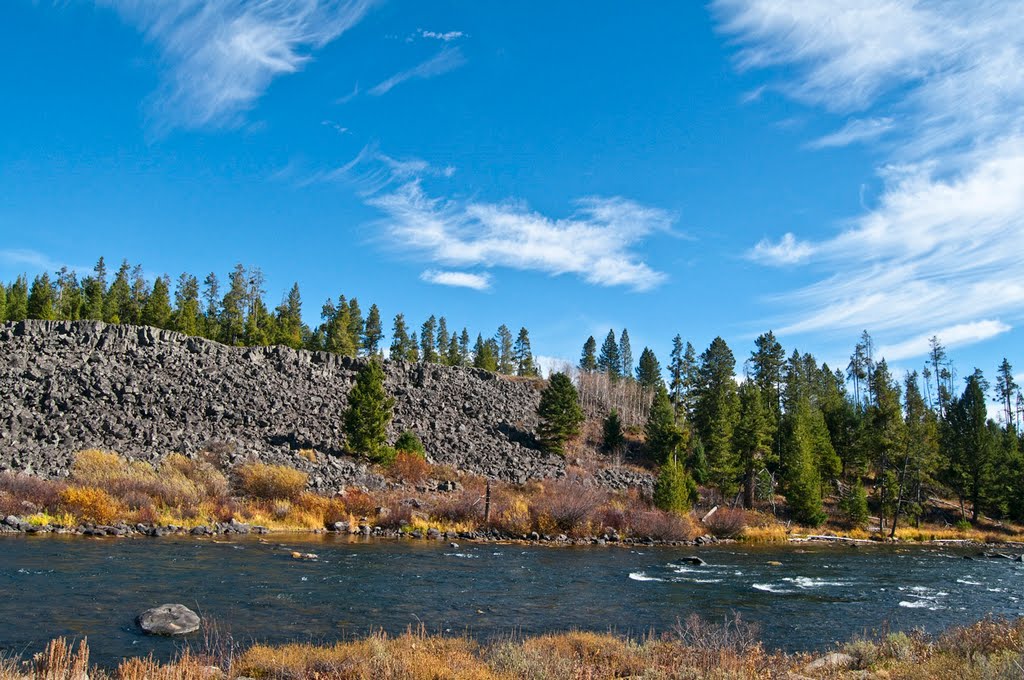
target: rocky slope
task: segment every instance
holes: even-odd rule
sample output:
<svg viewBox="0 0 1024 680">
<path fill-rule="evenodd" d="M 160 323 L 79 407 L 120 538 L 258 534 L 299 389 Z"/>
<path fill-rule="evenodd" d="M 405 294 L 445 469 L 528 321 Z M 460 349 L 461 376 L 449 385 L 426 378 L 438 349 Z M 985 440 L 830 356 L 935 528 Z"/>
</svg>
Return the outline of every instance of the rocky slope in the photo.
<svg viewBox="0 0 1024 680">
<path fill-rule="evenodd" d="M 251 459 L 287 463 L 310 472 L 313 487 L 326 490 L 351 482 L 375 487 L 381 481 L 363 463 L 343 455 L 342 415 L 347 403 L 346 396 L 364 360 L 285 348 L 237 348 L 164 330 L 88 322 L 29 321 L 0 325 L 0 469 L 26 470 L 46 476 L 65 476 L 73 452 L 95 446 L 150 461 L 174 451 L 190 454 L 211 449 L 233 463 Z M 432 461 L 511 482 L 564 474 L 565 461 L 537 450 L 533 438 L 539 394 L 536 386 L 477 370 L 385 361 L 388 389 L 397 401 L 390 436 L 392 441 L 406 428 L 420 435 Z M 320 452 L 315 464 L 298 455 L 303 448 Z"/>
</svg>

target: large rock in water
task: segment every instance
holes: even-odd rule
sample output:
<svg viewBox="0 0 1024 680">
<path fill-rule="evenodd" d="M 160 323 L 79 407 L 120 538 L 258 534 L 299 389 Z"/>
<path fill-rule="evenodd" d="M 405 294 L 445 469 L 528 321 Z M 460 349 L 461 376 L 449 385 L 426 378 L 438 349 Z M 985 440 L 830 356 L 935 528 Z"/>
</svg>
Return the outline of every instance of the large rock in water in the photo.
<svg viewBox="0 0 1024 680">
<path fill-rule="evenodd" d="M 148 634 L 170 636 L 182 635 L 194 632 L 200 627 L 201 620 L 198 614 L 181 604 L 164 604 L 148 610 L 138 616 L 137 622 L 141 629 Z"/>
</svg>

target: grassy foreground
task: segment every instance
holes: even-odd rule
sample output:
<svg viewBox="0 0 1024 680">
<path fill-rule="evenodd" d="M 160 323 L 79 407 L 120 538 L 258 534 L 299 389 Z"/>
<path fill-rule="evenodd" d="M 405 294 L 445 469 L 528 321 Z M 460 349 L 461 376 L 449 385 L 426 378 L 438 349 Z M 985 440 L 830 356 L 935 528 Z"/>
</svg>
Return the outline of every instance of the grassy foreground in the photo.
<svg viewBox="0 0 1024 680">
<path fill-rule="evenodd" d="M 1024 618 L 1013 621 L 990 619 L 935 635 L 897 633 L 849 642 L 826 656 L 769 652 L 757 641 L 756 628 L 737 620 L 711 625 L 694 616 L 665 635 L 636 640 L 605 634 L 573 632 L 480 644 L 468 638 L 431 636 L 417 630 L 393 637 L 380 633 L 361 639 L 323 646 L 296 644 L 271 647 L 262 645 L 212 654 L 185 651 L 166 665 L 147 658 L 127 658 L 110 672 L 90 666 L 87 643 L 72 644 L 57 638 L 29 661 L 9 660 L 0 662 L 0 680 L 104 680 L 195 680 L 257 678 L 285 680 L 343 678 L 370 678 L 422 680 L 446 678 L 498 679 L 697 678 L 737 679 L 806 678 L 859 678 L 916 679 L 955 678 L 959 680 L 1019 678 L 1024 674 Z"/>
</svg>

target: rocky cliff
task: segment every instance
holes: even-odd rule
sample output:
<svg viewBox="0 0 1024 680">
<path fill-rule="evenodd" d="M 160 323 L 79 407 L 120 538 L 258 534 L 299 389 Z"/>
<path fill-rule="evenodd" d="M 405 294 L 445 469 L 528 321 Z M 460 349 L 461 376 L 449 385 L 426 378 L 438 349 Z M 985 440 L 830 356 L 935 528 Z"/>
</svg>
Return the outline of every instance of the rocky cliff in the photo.
<svg viewBox="0 0 1024 680">
<path fill-rule="evenodd" d="M 310 472 L 313 487 L 327 490 L 349 482 L 375 485 L 381 481 L 360 462 L 343 455 L 342 417 L 348 392 L 364 360 L 279 347 L 238 348 L 155 328 L 106 325 L 98 322 L 30 321 L 0 325 L 0 469 L 27 470 L 46 476 L 66 475 L 73 452 L 94 446 L 138 458 L 152 461 L 170 452 L 216 451 L 232 462 L 256 458 L 269 462 L 285 462 Z M 386 387 L 397 400 L 390 441 L 407 428 L 419 434 L 432 461 L 510 482 L 564 474 L 564 460 L 537 450 L 533 438 L 539 394 L 536 386 L 478 370 L 385 361 Z M 320 452 L 316 464 L 296 454 L 304 448 Z"/>
</svg>

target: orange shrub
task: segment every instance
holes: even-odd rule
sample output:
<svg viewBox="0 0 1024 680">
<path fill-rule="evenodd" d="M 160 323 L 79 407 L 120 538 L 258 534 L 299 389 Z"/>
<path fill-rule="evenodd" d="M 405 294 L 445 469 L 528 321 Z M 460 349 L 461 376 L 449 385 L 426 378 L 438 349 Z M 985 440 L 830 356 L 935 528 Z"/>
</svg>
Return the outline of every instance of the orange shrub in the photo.
<svg viewBox="0 0 1024 680">
<path fill-rule="evenodd" d="M 369 494 L 359 489 L 347 489 L 343 496 L 343 503 L 348 512 L 359 517 L 369 517 L 375 515 L 378 504 L 374 498 Z"/>
<path fill-rule="evenodd" d="M 245 495 L 262 500 L 295 500 L 301 495 L 307 485 L 308 474 L 286 466 L 255 463 L 249 463 L 238 467 L 235 471 L 238 479 L 239 490 Z"/>
<path fill-rule="evenodd" d="M 123 518 L 125 514 L 125 509 L 117 500 L 105 491 L 96 487 L 80 486 L 69 486 L 60 493 L 60 508 L 82 521 L 100 524 L 108 524 Z"/>
<path fill-rule="evenodd" d="M 430 464 L 426 461 L 422 455 L 414 452 L 399 450 L 390 468 L 393 474 L 406 482 L 413 484 L 418 484 L 425 480 L 430 474 L 431 468 Z"/>
<path fill-rule="evenodd" d="M 704 527 L 716 538 L 736 538 L 742 535 L 748 524 L 747 514 L 744 510 L 736 508 L 720 508 L 703 522 Z"/>
</svg>

